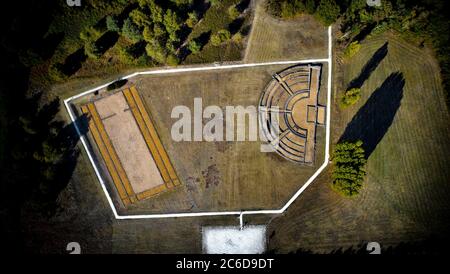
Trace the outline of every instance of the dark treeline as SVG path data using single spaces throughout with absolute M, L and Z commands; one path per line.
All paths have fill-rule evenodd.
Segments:
M 0 57 L 3 62 L 0 71 L 0 188 L 3 197 L 0 202 L 0 218 L 2 219 L 0 231 L 5 252 L 21 251 L 22 247 L 20 240 L 22 217 L 25 211 L 34 212 L 44 217 L 53 215 L 57 209 L 57 197 L 59 193 L 66 185 L 74 169 L 78 153 L 75 145 L 77 141 L 71 125 L 65 125 L 56 118 L 60 108 L 60 98 L 49 98 L 41 88 L 30 88 L 30 64 L 22 57 L 36 53 L 41 57 L 49 55 L 45 52 L 51 47 L 43 47 L 51 44 L 45 35 L 51 20 L 51 15 L 55 8 L 53 3 L 38 1 L 27 1 L 27 5 L 19 1 L 15 1 L 1 12 L 2 30 L 0 45 Z

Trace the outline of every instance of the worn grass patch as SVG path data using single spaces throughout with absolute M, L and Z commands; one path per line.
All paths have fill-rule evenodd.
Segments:
M 327 28 L 317 21 L 312 16 L 306 15 L 301 16 L 294 19 L 282 20 L 273 17 L 266 13 L 263 1 L 259 1 L 256 7 L 253 23 L 253 28 L 250 34 L 245 57 L 245 62 L 250 62 L 297 59 L 327 58 Z

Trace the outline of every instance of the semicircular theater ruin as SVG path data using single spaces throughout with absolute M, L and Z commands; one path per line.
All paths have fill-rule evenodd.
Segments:
M 315 153 L 316 129 L 317 125 L 324 125 L 325 121 L 326 111 L 325 106 L 319 105 L 318 101 L 321 72 L 321 65 L 297 65 L 284 70 L 273 75 L 273 78 L 266 87 L 261 97 L 259 105 L 259 120 L 262 131 L 267 140 L 278 154 L 287 159 L 298 163 L 313 164 Z

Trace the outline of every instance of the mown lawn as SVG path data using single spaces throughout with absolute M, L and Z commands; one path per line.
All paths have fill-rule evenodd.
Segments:
M 265 10 L 264 1 L 257 1 L 252 29 L 247 46 L 245 58 L 245 62 L 263 62 L 281 60 L 295 60 L 319 58 L 327 58 L 327 28 L 319 22 L 309 15 L 302 15 L 296 18 L 287 20 L 280 20 L 268 14 Z
M 353 199 L 345 199 L 330 189 L 329 169 L 320 176 L 284 216 L 276 219 L 272 222 L 269 231 L 270 238 L 269 249 L 281 252 L 287 252 L 301 249 L 317 252 L 328 252 L 341 247 L 356 246 L 362 242 L 377 241 L 384 247 L 406 242 L 419 241 L 435 236 L 439 238 L 447 237 L 450 204 L 448 198 L 450 191 L 449 181 L 450 173 L 448 169 L 450 146 L 449 141 L 450 129 L 448 125 L 449 114 L 444 102 L 444 98 L 439 76 L 439 68 L 435 60 L 427 50 L 418 48 L 398 38 L 393 34 L 384 34 L 363 42 L 361 51 L 351 59 L 338 66 L 339 72 L 334 75 L 336 80 L 332 118 L 332 139 L 335 144 L 346 131 L 346 137 L 353 136 L 366 138 L 373 149 L 368 159 L 367 168 L 367 176 L 361 194 Z M 362 97 L 358 104 L 344 111 L 338 109 L 338 99 L 349 83 L 358 76 L 364 66 L 385 43 L 388 42 L 387 55 L 374 63 L 379 63 L 362 84 Z M 397 76 L 388 78 L 396 72 Z M 353 118 L 358 112 L 358 118 Z

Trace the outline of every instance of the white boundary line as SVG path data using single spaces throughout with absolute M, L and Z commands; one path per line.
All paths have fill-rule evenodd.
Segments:
M 116 219 L 124 220 L 127 219 L 144 219 L 163 218 L 186 217 L 218 216 L 231 215 L 239 216 L 240 223 L 240 227 L 243 228 L 243 216 L 257 214 L 280 214 L 284 212 L 317 177 L 325 168 L 328 164 L 329 160 L 330 136 L 331 95 L 332 73 L 332 27 L 328 26 L 328 59 L 315 59 L 283 61 L 245 64 L 219 65 L 212 65 L 200 67 L 152 70 L 133 73 L 71 97 L 64 100 L 64 104 L 79 136 L 83 146 L 94 169 L 96 175 L 99 181 L 114 215 Z M 119 215 L 110 196 L 97 166 L 88 148 L 86 139 L 82 134 L 76 122 L 75 116 L 68 103 L 73 100 L 94 92 L 107 86 L 117 81 L 131 78 L 140 75 L 148 75 L 169 74 L 186 72 L 230 69 L 273 65 L 294 64 L 300 64 L 303 63 L 328 63 L 327 94 L 326 136 L 324 163 L 319 168 L 306 182 L 291 198 L 282 208 L 273 210 L 233 211 L 199 212 L 181 213 L 159 214 L 129 215 Z

